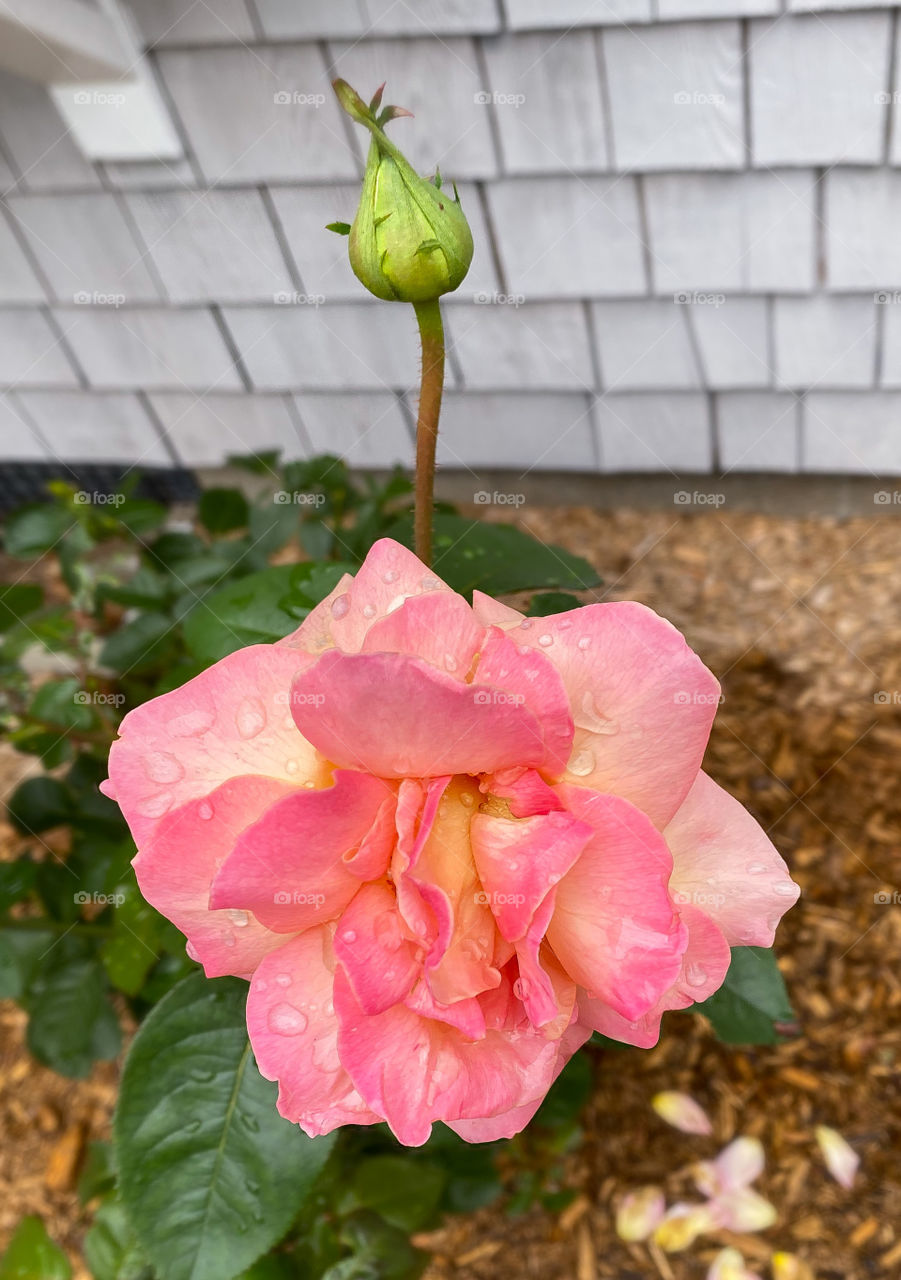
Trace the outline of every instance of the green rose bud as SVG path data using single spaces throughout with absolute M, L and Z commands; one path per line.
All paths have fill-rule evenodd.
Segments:
M 440 174 L 432 182 L 419 176 L 399 150 L 387 138 L 382 127 L 391 119 L 411 113 L 390 105 L 379 111 L 383 86 L 377 92 L 368 106 L 344 80 L 335 80 L 334 89 L 343 108 L 355 121 L 365 126 L 372 134 L 360 202 L 353 224 L 331 224 L 330 229 L 349 234 L 349 255 L 352 268 L 359 280 L 378 298 L 414 303 L 427 302 L 456 289 L 466 276 L 473 254 L 473 239 L 455 187 L 453 201 L 441 189 Z

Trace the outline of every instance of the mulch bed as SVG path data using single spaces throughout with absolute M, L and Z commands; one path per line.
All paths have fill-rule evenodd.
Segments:
M 536 508 L 520 516 L 533 533 L 591 558 L 606 584 L 585 599 L 639 599 L 671 618 L 722 681 L 725 696 L 706 759 L 709 771 L 754 811 L 787 859 L 804 893 L 777 935 L 777 950 L 801 1024 L 801 1036 L 777 1047 L 746 1050 L 717 1044 L 699 1016 L 671 1015 L 658 1049 L 606 1055 L 585 1123 L 586 1142 L 569 1162 L 568 1179 L 577 1196 L 561 1214 L 535 1210 L 513 1219 L 497 1208 L 452 1221 L 427 1239 L 435 1255 L 427 1280 L 526 1280 L 646 1280 L 700 1280 L 718 1246 L 734 1242 L 764 1275 L 772 1249 L 786 1249 L 807 1259 L 819 1280 L 864 1280 L 901 1275 L 901 1100 L 897 1065 L 901 1048 L 901 902 L 879 903 L 874 896 L 901 886 L 898 857 L 901 835 L 901 606 L 897 589 L 901 522 L 890 515 L 874 519 L 785 518 L 723 511 L 695 514 Z M 53 1234 L 75 1252 L 85 1221 L 62 1169 L 61 1143 L 75 1125 L 82 1138 L 106 1131 L 114 1084 L 111 1068 L 98 1068 L 88 1083 L 64 1083 L 23 1056 L 18 1013 L 0 1005 L 8 1046 L 0 1057 L 0 1244 L 23 1212 L 43 1212 Z M 668 1255 L 617 1240 L 611 1206 L 623 1192 L 650 1182 L 665 1187 L 669 1199 L 695 1199 L 687 1169 L 740 1133 L 757 1134 L 766 1148 L 769 1166 L 758 1187 L 779 1209 L 780 1223 L 759 1236 L 703 1238 L 683 1254 Z M 702 1103 L 716 1123 L 714 1138 L 687 1137 L 665 1126 L 650 1109 L 650 1098 L 661 1089 L 683 1089 Z M 826 1173 L 812 1136 L 818 1122 L 838 1128 L 862 1156 L 854 1191 L 842 1190 Z

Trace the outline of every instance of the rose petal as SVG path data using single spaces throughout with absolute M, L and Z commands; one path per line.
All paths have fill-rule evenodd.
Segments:
M 202 799 L 191 801 L 158 822 L 132 863 L 144 898 L 187 936 L 189 954 L 201 963 L 208 977 L 251 974 L 266 953 L 284 945 L 284 935 L 271 932 L 244 911 L 209 910 L 210 886 L 218 870 L 247 828 L 294 789 L 288 783 L 268 778 L 242 777 L 232 779 Z
M 407 599 L 385 617 L 373 623 L 366 634 L 361 652 L 391 652 L 405 654 L 422 659 L 462 682 L 467 676 L 486 634 L 485 628 L 476 622 L 471 608 L 462 597 L 450 591 L 437 591 Z
M 696 1184 L 703 1193 L 715 1198 L 725 1194 L 742 1190 L 761 1175 L 765 1166 L 765 1152 L 759 1139 L 749 1136 L 740 1136 L 724 1148 L 715 1160 L 699 1162 L 694 1170 Z
M 363 885 L 344 911 L 338 923 L 334 939 L 335 956 L 342 966 L 361 1008 L 368 1014 L 380 1013 L 410 994 L 421 969 L 421 950 L 410 940 L 398 911 L 395 895 L 384 882 Z
M 699 772 L 686 798 L 663 832 L 675 860 L 671 888 L 676 904 L 689 903 L 699 907 L 715 921 L 731 945 L 772 946 L 777 922 L 798 898 L 800 890 L 791 880 L 785 863 L 752 815 L 707 775 Z
M 560 672 L 569 700 L 575 731 L 566 780 L 597 791 L 618 795 L 645 812 L 660 829 L 672 818 L 696 778 L 720 696 L 718 683 L 674 627 L 645 606 L 632 602 L 588 604 L 578 610 L 539 619 L 527 619 L 507 635 L 519 645 L 539 650 Z
M 672 863 L 665 841 L 644 814 L 617 797 L 593 793 L 578 787 L 562 786 L 557 790 L 570 812 L 595 830 L 577 862 L 556 887 L 556 909 L 546 937 L 564 968 L 574 981 L 625 1018 L 633 1021 L 647 1012 L 678 977 L 689 932 L 674 913 L 667 889 Z
M 256 1062 L 263 1077 L 279 1082 L 278 1111 L 287 1119 L 298 1124 L 310 1137 L 326 1133 L 344 1124 L 374 1124 L 382 1119 L 364 1104 L 339 1060 L 337 1048 L 338 1025 L 332 999 L 333 978 L 327 927 L 317 927 L 289 941 L 261 963 L 251 983 L 247 1004 L 247 1024 Z
M 267 927 L 281 933 L 296 932 L 336 918 L 360 888 L 359 878 L 348 872 L 343 859 L 352 860 L 357 849 L 373 827 L 391 785 L 369 775 L 338 770 L 332 786 L 318 791 L 299 789 L 279 801 L 243 833 L 215 878 L 210 896 L 211 908 L 239 908 L 250 911 Z
M 682 1132 L 688 1134 L 707 1136 L 712 1133 L 712 1125 L 707 1115 L 696 1101 L 687 1094 L 677 1091 L 661 1091 L 652 1098 L 652 1106 L 657 1115 L 667 1123 Z
M 616 1209 L 615 1227 L 618 1237 L 627 1242 L 641 1242 L 648 1238 L 663 1219 L 665 1212 L 665 1199 L 663 1191 L 655 1186 L 646 1186 L 623 1196 Z
M 329 768 L 297 730 L 290 713 L 289 694 L 292 677 L 310 661 L 305 655 L 262 643 L 232 653 L 179 688 L 145 703 L 125 715 L 109 754 L 109 781 L 101 788 L 119 804 L 139 848 L 163 816 L 210 792 L 231 778 L 243 775 L 274 777 L 297 786 L 306 781 L 320 787 L 328 782 Z
M 846 1189 L 850 1189 L 853 1185 L 860 1161 L 860 1157 L 841 1135 L 835 1129 L 819 1124 L 815 1130 L 815 1136 L 828 1170 L 835 1180 Z

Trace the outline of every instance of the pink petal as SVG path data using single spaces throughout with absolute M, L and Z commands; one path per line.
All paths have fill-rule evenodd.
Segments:
M 717 923 L 731 945 L 771 946 L 778 921 L 797 899 L 801 890 L 791 880 L 785 863 L 750 812 L 703 772 L 699 772 L 684 802 L 663 832 L 675 859 L 671 888 L 675 901 L 700 907 Z
M 601 1002 L 583 995 L 579 1001 L 581 1021 L 609 1038 L 644 1048 L 651 1048 L 659 1040 L 661 1017 L 669 1010 L 679 1010 L 706 999 L 722 984 L 731 962 L 731 949 L 719 929 L 703 912 L 691 907 L 681 907 L 678 913 L 689 932 L 687 947 L 682 957 L 682 966 L 675 981 L 648 1012 L 636 1020 L 628 1020 Z
M 820 1125 L 815 1129 L 815 1136 L 829 1172 L 846 1190 L 852 1188 L 860 1161 L 860 1157 L 841 1135 L 831 1127 Z
M 340 1025 L 338 1041 L 339 1055 L 364 1101 L 378 1114 L 383 1114 L 399 1142 L 416 1147 L 428 1140 L 433 1122 L 494 1117 L 542 1096 L 550 1085 L 556 1062 L 557 1044 L 540 1036 L 489 1030 L 484 1038 L 473 1043 L 445 1024 L 422 1017 L 400 1004 L 380 1014 L 368 1016 L 361 1009 L 346 978 L 338 970 L 335 983 L 335 1003 Z
M 146 702 L 125 715 L 109 757 L 110 780 L 103 789 L 118 802 L 139 848 L 162 817 L 195 799 L 205 796 L 230 778 L 245 775 L 260 775 L 281 779 L 296 786 L 308 780 L 320 787 L 328 781 L 328 766 L 301 736 L 290 714 L 289 695 L 292 677 L 310 661 L 305 655 L 262 643 L 234 652 L 179 688 Z
M 524 618 L 522 613 L 477 590 L 473 590 L 473 611 L 478 621 L 485 626 L 496 626 L 503 630 L 509 630 L 520 625 Z
M 411 942 L 397 908 L 396 897 L 386 883 L 371 883 L 362 887 L 342 914 L 334 938 L 335 956 L 342 966 L 361 1008 L 368 1014 L 379 1013 L 409 996 L 421 969 L 421 950 Z
M 714 1161 L 700 1161 L 694 1169 L 696 1185 L 703 1193 L 714 1198 L 743 1190 L 764 1173 L 765 1155 L 762 1143 L 754 1136 L 740 1136 L 725 1147 Z
M 519 977 L 514 986 L 514 992 L 521 1001 L 532 1026 L 542 1029 L 545 1035 L 551 1038 L 558 1038 L 570 1023 L 577 995 L 577 987 L 561 969 L 547 946 L 543 945 L 548 923 L 554 911 L 554 892 L 552 891 L 538 908 L 526 935 L 516 943 Z
M 484 894 L 504 937 L 513 942 L 525 935 L 536 909 L 551 889 L 571 868 L 594 833 L 592 827 L 565 812 L 552 812 L 548 814 L 513 820 L 478 812 L 472 819 L 471 834 L 473 855 Z
M 687 793 L 699 769 L 718 702 L 720 686 L 673 626 L 639 603 L 623 602 L 587 605 L 575 611 L 539 619 L 527 619 L 508 634 L 518 645 L 537 649 L 558 668 L 568 695 L 576 732 L 566 780 L 591 789 L 620 796 L 644 811 L 660 829 L 670 820 Z
M 525 651 L 498 629 L 490 628 L 483 642 L 472 685 L 477 700 L 519 705 L 528 708 L 538 720 L 545 747 L 543 768 L 556 778 L 561 774 L 571 753 L 573 738 L 573 723 L 566 690 L 556 668 L 542 653 Z M 529 764 L 533 761 L 522 759 L 518 764 Z
M 397 654 L 380 653 L 347 655 L 331 650 L 320 657 L 294 684 L 292 708 L 298 727 L 328 759 L 343 767 L 359 769 L 387 778 L 419 777 L 488 772 L 515 764 L 543 766 L 549 759 L 539 718 L 520 702 L 493 700 L 487 691 L 465 684 L 419 659 Z
M 471 608 L 462 597 L 450 591 L 437 591 L 407 599 L 385 617 L 374 622 L 367 632 L 362 648 L 363 652 L 394 652 L 421 658 L 460 681 L 466 678 L 485 636 L 485 628 L 476 622 Z
M 285 944 L 284 935 L 271 932 L 242 910 L 209 910 L 210 886 L 218 870 L 248 826 L 295 789 L 290 784 L 270 778 L 242 777 L 229 780 L 204 799 L 189 801 L 176 812 L 161 819 L 133 862 L 142 895 L 188 937 L 188 953 L 202 964 L 208 977 L 251 974 L 265 954 Z
M 382 1118 L 365 1106 L 340 1062 L 337 1049 L 338 1024 L 333 1007 L 333 977 L 327 928 L 319 927 L 289 941 L 259 966 L 250 986 L 247 1004 L 247 1023 L 254 1054 L 262 1076 L 279 1082 L 278 1111 L 287 1119 L 300 1125 L 311 1137 L 326 1133 L 345 1124 L 374 1124 Z
M 279 643 L 315 654 L 336 646 L 346 652 L 359 652 L 369 629 L 405 600 L 418 595 L 439 592 L 449 593 L 450 589 L 409 550 L 391 539 L 381 539 L 372 546 L 363 564 L 353 578 L 346 575 L 332 593 L 308 615 L 297 631 Z
M 485 776 L 480 782 L 480 788 L 485 794 L 500 797 L 507 801 L 511 813 L 518 819 L 563 810 L 563 805 L 553 788 L 534 769 L 510 768 Z
M 711 1212 L 715 1215 L 717 1226 L 738 1233 L 743 1233 L 766 1230 L 778 1220 L 778 1213 L 774 1206 L 761 1195 L 749 1188 L 745 1188 L 734 1192 L 725 1193 L 710 1203 Z
M 625 1018 L 633 1021 L 647 1012 L 678 977 L 689 932 L 674 913 L 667 888 L 673 862 L 663 838 L 646 817 L 626 801 L 614 796 L 602 795 L 565 784 L 557 789 L 569 811 L 596 831 L 578 860 L 557 886 L 556 909 L 546 937 L 562 965 L 572 979 Z
M 359 878 L 348 871 L 343 859 L 351 860 L 376 820 L 391 785 L 368 775 L 338 770 L 332 786 L 321 790 L 297 790 L 270 807 L 260 820 L 244 832 L 217 875 L 210 896 L 210 907 L 247 909 L 269 928 L 282 933 L 299 931 L 336 918 L 360 888 Z
M 655 1112 L 667 1123 L 684 1133 L 695 1135 L 708 1136 L 713 1132 L 712 1125 L 707 1115 L 696 1101 L 687 1094 L 673 1090 L 664 1090 L 652 1097 L 652 1106 Z

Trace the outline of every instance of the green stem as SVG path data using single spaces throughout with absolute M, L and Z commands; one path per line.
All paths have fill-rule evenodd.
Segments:
M 435 460 L 439 419 L 444 381 L 445 351 L 444 333 L 439 301 L 435 300 L 413 304 L 420 332 L 422 355 L 421 381 L 416 440 L 416 471 L 414 521 L 415 551 L 420 560 L 427 566 L 431 567 Z

